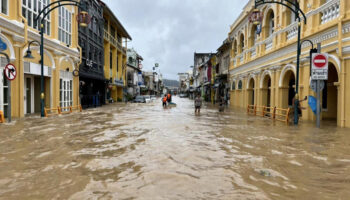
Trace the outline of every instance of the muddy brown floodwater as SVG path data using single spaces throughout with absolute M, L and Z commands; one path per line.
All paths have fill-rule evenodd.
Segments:
M 227 110 L 223 113 L 219 113 L 216 108 L 204 106 L 200 116 L 195 116 L 192 101 L 175 97 L 174 101 L 179 105 L 175 108 L 163 110 L 160 100 L 147 104 L 115 104 L 70 115 L 41 119 L 37 117 L 22 118 L 10 125 L 0 125 L 0 199 L 160 199 L 277 199 L 350 199 L 350 130 L 337 128 L 330 124 L 320 129 L 314 128 L 314 124 L 303 122 L 300 127 L 288 126 L 278 122 L 272 124 L 270 120 L 245 115 L 244 110 Z

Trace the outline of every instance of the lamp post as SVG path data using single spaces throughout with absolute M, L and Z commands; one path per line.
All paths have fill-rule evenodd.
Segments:
M 82 10 L 78 15 L 77 19 L 80 24 L 78 24 L 82 27 L 86 27 L 89 22 L 90 24 L 91 19 L 86 11 L 87 9 L 87 5 L 85 1 L 83 0 L 79 1 L 75 0 L 60 0 L 53 2 L 44 7 L 38 14 L 34 21 L 39 22 L 36 24 L 40 25 L 40 31 L 41 41 L 40 43 L 36 41 L 32 41 L 29 43 L 27 52 L 24 58 L 33 58 L 32 53 L 31 55 L 30 45 L 34 43 L 38 43 L 40 46 L 40 52 L 41 60 L 40 58 L 41 72 L 41 92 L 40 96 L 41 102 L 41 117 L 44 117 L 44 100 L 45 96 L 44 91 L 44 27 L 45 29 L 44 24 L 43 22 L 47 16 L 48 15 L 54 10 L 57 8 L 64 6 L 76 6 L 80 8 Z
M 298 96 L 299 90 L 299 73 L 300 63 L 301 45 L 301 41 L 300 43 L 301 37 L 301 14 L 305 24 L 307 23 L 307 19 L 305 13 L 300 9 L 300 5 L 298 0 L 255 0 L 255 8 L 254 13 L 260 13 L 257 7 L 261 5 L 266 4 L 273 3 L 282 5 L 286 7 L 292 11 L 295 15 L 298 20 L 298 28 L 297 49 L 297 56 L 296 77 L 296 86 L 295 91 L 294 112 L 294 124 L 297 125 L 299 121 L 298 109 L 299 105 L 299 94 Z M 259 24 L 256 19 L 254 24 Z

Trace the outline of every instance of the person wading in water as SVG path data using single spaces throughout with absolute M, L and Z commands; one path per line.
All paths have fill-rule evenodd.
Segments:
M 298 105 L 298 109 L 297 110 L 299 117 L 302 117 L 302 110 L 306 109 L 306 108 L 301 106 L 301 104 L 302 102 L 307 100 L 308 98 L 306 95 L 305 98 L 303 100 L 299 100 L 299 96 L 297 94 L 292 100 L 292 106 L 293 110 L 296 102 Z M 292 113 L 293 115 L 294 118 L 294 113 Z M 293 112 L 295 112 L 294 109 Z M 297 102 L 296 101 L 297 99 Z
M 163 106 L 163 108 L 166 108 L 167 104 L 167 99 L 168 101 L 167 95 L 163 95 L 165 96 L 162 98 Z
M 200 96 L 201 95 L 197 95 L 197 96 L 194 101 L 195 107 L 195 114 L 197 114 L 197 111 L 199 115 L 200 113 L 201 106 L 202 104 L 202 100 Z
M 172 94 L 168 93 L 167 98 L 168 103 L 172 102 L 171 101 L 171 95 Z

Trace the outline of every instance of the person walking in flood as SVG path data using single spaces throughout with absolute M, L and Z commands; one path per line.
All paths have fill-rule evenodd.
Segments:
M 167 96 L 168 95 L 164 95 L 163 99 L 162 97 L 163 108 L 166 108 L 168 99 Z
M 220 97 L 219 108 L 219 112 L 223 112 L 224 110 L 226 101 L 225 100 L 223 96 Z
M 168 93 L 167 98 L 168 103 L 172 102 L 171 101 L 171 95 L 172 94 Z
M 200 114 L 200 110 L 202 105 L 202 100 L 200 96 L 201 95 L 197 95 L 197 96 L 194 101 L 195 107 L 195 114 L 198 114 L 196 113 Z
M 297 110 L 299 117 L 302 117 L 302 110 L 306 109 L 306 108 L 301 106 L 301 104 L 302 102 L 307 100 L 307 96 L 304 96 L 306 97 L 302 100 L 297 99 L 300 97 L 297 95 L 292 99 L 292 106 L 293 110 L 296 102 L 298 104 L 298 108 Z M 293 116 L 294 118 L 294 113 Z

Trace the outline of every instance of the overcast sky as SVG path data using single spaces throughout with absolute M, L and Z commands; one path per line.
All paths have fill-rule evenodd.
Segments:
M 114 12 L 116 16 L 126 29 L 133 39 L 132 42 L 128 43 L 128 48 L 133 47 L 144 59 L 143 64 L 144 70 L 151 70 L 155 63 L 159 63 L 160 70 L 164 78 L 173 79 L 178 79 L 177 73 L 189 71 L 189 67 L 193 65 L 193 58 L 194 52 L 204 53 L 211 52 L 215 52 L 222 43 L 225 38 L 227 38 L 230 26 L 238 16 L 248 0 L 103 0 Z

